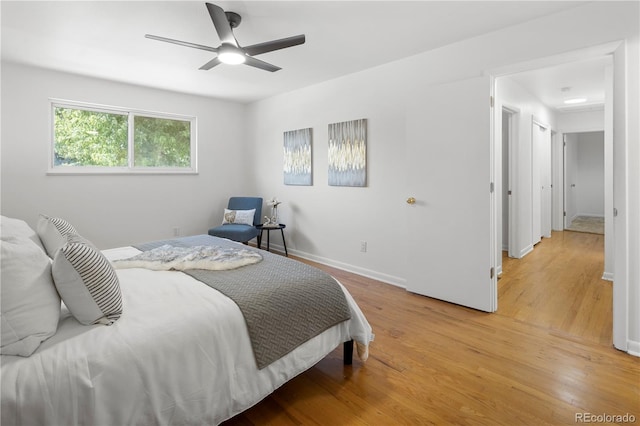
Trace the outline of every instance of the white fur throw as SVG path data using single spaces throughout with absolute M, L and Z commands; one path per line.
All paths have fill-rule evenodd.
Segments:
M 211 246 L 177 247 L 165 245 L 139 254 L 130 258 L 112 261 L 115 269 L 134 268 L 140 268 L 165 271 L 172 270 L 177 270 L 181 271 L 193 269 L 218 270 L 226 270 L 235 269 L 243 266 L 260 262 L 263 257 L 257 252 L 252 250 Z

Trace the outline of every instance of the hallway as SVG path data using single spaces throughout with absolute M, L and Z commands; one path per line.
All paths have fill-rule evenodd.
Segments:
M 503 251 L 503 273 L 498 282 L 498 314 L 556 331 L 560 334 L 571 335 L 596 343 L 612 346 L 612 283 L 601 279 L 604 266 L 604 235 L 568 231 L 560 232 L 553 231 L 551 238 L 544 238 L 530 254 L 521 259 L 508 258 Z

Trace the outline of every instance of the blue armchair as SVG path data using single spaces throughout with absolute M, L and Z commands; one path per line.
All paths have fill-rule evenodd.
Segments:
M 230 239 L 239 242 L 246 243 L 252 239 L 258 237 L 260 232 L 255 226 L 260 224 L 263 199 L 259 197 L 230 197 L 227 209 L 232 210 L 250 210 L 255 209 L 255 211 L 252 224 L 232 223 L 225 223 L 219 226 L 209 229 L 208 234 L 213 236 Z

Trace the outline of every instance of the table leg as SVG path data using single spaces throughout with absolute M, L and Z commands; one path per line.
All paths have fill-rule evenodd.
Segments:
M 286 245 L 285 237 L 284 236 L 283 229 L 281 228 L 280 230 L 281 232 L 283 244 L 284 245 L 285 253 L 286 257 L 288 257 L 288 253 Z

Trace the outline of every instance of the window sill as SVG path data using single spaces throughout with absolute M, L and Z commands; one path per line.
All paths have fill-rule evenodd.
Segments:
M 189 169 L 184 170 L 170 169 L 152 169 L 148 170 L 144 169 L 129 169 L 125 168 L 121 169 L 106 169 L 102 168 L 90 169 L 91 168 L 73 169 L 61 168 L 59 169 L 49 169 L 46 173 L 47 176 L 58 176 L 62 175 L 66 176 L 75 175 L 197 175 L 199 174 L 197 170 Z

